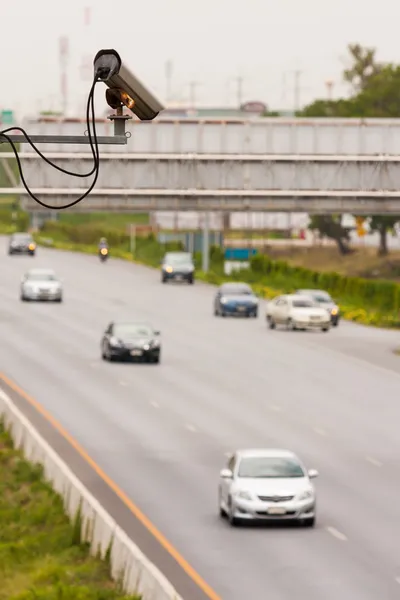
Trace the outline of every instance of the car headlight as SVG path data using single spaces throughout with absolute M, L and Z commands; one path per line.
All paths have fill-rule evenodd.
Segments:
M 236 494 L 237 497 L 246 500 L 252 500 L 252 496 L 249 492 L 245 490 L 240 490 L 242 491 L 238 491 Z
M 228 301 L 227 300 L 225 297 L 222 297 L 220 300 L 221 303 L 224 304 Z
M 109 341 L 111 346 L 121 346 L 121 342 L 115 337 L 111 337 Z
M 153 340 L 152 343 L 153 347 L 157 347 L 160 346 L 160 341 L 157 339 Z
M 254 297 L 252 300 L 254 304 L 258 304 L 259 302 L 258 298 Z
M 150 349 L 150 345 L 149 344 L 145 344 L 143 347 L 144 350 L 146 351 Z
M 166 265 L 165 270 L 167 273 L 171 273 L 173 272 L 173 268 L 171 266 L 167 266 Z
M 301 501 L 311 499 L 314 497 L 314 494 L 312 490 L 306 490 L 299 494 L 298 496 L 298 500 Z
M 336 316 L 338 313 L 339 312 L 337 307 L 335 307 L 331 310 L 331 314 L 334 316 Z

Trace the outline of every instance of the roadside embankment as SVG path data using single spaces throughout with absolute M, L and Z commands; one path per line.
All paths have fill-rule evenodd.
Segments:
M 168 581 L 146 557 L 82 483 L 18 408 L 7 394 L 0 389 L 0 480 L 1 484 L 0 505 L 0 600 L 73 600 L 181 600 Z

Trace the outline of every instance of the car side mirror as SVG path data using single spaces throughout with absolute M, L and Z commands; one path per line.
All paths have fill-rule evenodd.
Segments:
M 313 469 L 311 469 L 308 471 L 308 475 L 310 479 L 312 479 L 318 477 L 319 474 L 317 470 Z
M 224 479 L 231 479 L 233 478 L 233 474 L 231 470 L 226 468 L 224 469 L 222 469 L 220 473 L 220 477 Z

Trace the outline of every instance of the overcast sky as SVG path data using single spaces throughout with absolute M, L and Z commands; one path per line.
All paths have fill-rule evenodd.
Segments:
M 2 3 L 0 44 L 1 64 L 0 109 L 15 109 L 19 115 L 33 114 L 40 110 L 61 108 L 59 38 L 66 35 L 69 40 L 68 73 L 68 105 L 70 114 L 80 112 L 90 84 L 92 59 L 99 48 L 114 47 L 129 67 L 165 102 L 167 98 L 166 61 L 172 60 L 171 90 L 174 100 L 184 102 L 190 100 L 190 81 L 196 82 L 195 99 L 198 105 L 236 105 L 238 96 L 236 78 L 243 77 L 243 100 L 258 100 L 266 102 L 270 108 L 291 109 L 295 102 L 294 71 L 300 70 L 300 103 L 304 105 L 316 97 L 326 97 L 326 80 L 335 80 L 334 95 L 346 94 L 346 89 L 339 81 L 345 63 L 347 43 L 355 42 L 377 47 L 379 59 L 400 63 L 399 17 L 400 4 L 399 0 L 382 0 L 378 3 L 361 0 L 221 0 L 159 0 L 120 2 L 97 0 L 17 0 Z M 85 56 L 90 66 L 84 81 L 81 66 Z M 84 25 L 85 7 L 91 9 L 90 25 Z M 105 109 L 102 92 L 98 105 L 99 112 Z

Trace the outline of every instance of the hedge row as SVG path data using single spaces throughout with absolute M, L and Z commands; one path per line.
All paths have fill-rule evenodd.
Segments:
M 233 274 L 229 277 L 224 275 L 223 270 L 224 255 L 220 248 L 212 247 L 210 258 L 210 272 L 206 274 L 199 273 L 199 277 L 213 283 L 217 284 L 230 279 L 247 281 L 265 296 L 270 297 L 275 293 L 289 293 L 298 288 L 319 288 L 328 291 L 347 311 L 349 318 L 358 321 L 377 325 L 400 326 L 400 285 L 390 281 L 372 280 L 342 276 L 337 273 L 318 272 L 303 268 L 295 267 L 283 261 L 272 260 L 264 255 L 257 255 L 251 260 L 250 268 Z M 54 222 L 47 222 L 40 233 L 62 243 L 62 247 L 71 249 L 71 244 L 85 251 L 94 251 L 101 236 L 107 237 L 111 248 L 111 254 L 125 258 L 131 258 L 152 266 L 158 266 L 165 251 L 183 249 L 180 241 L 161 245 L 153 235 L 136 237 L 134 257 L 130 253 L 128 236 L 122 232 L 112 229 L 108 230 L 98 225 L 86 225 L 76 226 Z M 201 269 L 201 253 L 195 253 L 196 268 Z
M 270 276 L 274 281 L 278 279 L 289 281 L 291 285 L 300 288 L 318 288 L 326 290 L 334 296 L 356 298 L 369 306 L 374 306 L 380 310 L 398 312 L 400 308 L 400 285 L 394 282 L 383 280 L 368 280 L 360 278 L 342 276 L 335 272 L 318 272 L 299 267 L 294 267 L 283 261 L 274 261 L 263 255 L 258 255 L 251 260 L 251 270 L 267 281 Z

